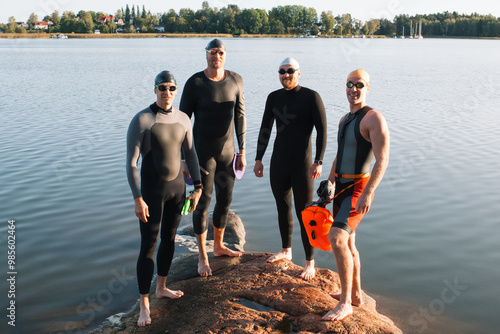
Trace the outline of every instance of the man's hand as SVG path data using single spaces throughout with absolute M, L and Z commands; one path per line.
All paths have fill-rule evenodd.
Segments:
M 309 177 L 315 179 L 320 177 L 322 172 L 322 165 L 321 165 L 314 163 L 313 163 L 310 168 L 309 171 Z
M 185 199 L 190 199 L 194 202 L 193 203 L 189 211 L 189 212 L 193 212 L 195 210 L 200 198 L 202 193 L 202 189 L 197 189 L 189 196 Z
M 247 163 L 246 158 L 244 154 L 237 154 L 237 156 L 236 169 L 242 171 L 247 165 Z
M 259 177 L 263 177 L 263 171 L 264 167 L 261 161 L 262 160 L 256 160 L 255 163 L 254 168 L 254 172 L 255 176 Z
M 372 203 L 373 195 L 367 195 L 364 191 L 359 198 L 356 204 L 355 210 L 357 213 L 364 214 L 368 212 Z
M 135 207 L 135 213 L 138 218 L 144 223 L 148 222 L 147 217 L 151 216 L 149 214 L 149 210 L 148 206 L 145 202 L 142 197 L 139 197 L 134 199 Z

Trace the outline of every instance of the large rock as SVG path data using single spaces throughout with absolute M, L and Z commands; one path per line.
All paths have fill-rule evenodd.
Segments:
M 338 275 L 334 272 L 326 269 L 317 269 L 316 276 L 312 281 L 304 281 L 300 277 L 303 268 L 287 260 L 282 260 L 271 264 L 265 261 L 272 254 L 260 253 L 245 253 L 241 258 L 219 257 L 210 259 L 213 276 L 200 278 L 196 273 L 197 255 L 184 256 L 174 264 L 169 277 L 169 288 L 183 290 L 184 296 L 179 299 L 157 299 L 152 292 L 151 307 L 152 324 L 146 327 L 138 328 L 136 324 L 138 317 L 138 307 L 126 315 L 118 325 L 106 324 L 91 333 L 205 333 L 210 334 L 221 333 L 394 333 L 402 333 L 391 320 L 376 311 L 375 301 L 364 293 L 365 304 L 360 307 L 354 307 L 354 313 L 343 321 L 331 322 L 322 321 L 320 317 L 336 306 L 337 302 L 327 294 L 333 290 L 338 291 L 340 286 Z
M 246 242 L 246 234 L 244 226 L 240 218 L 233 211 L 229 211 L 228 216 L 226 222 L 226 227 L 224 233 L 224 241 L 228 248 L 239 251 L 244 251 L 244 246 Z M 210 241 L 214 239 L 213 222 L 213 212 L 210 212 L 208 216 L 208 222 L 207 241 Z M 178 233 L 181 235 L 195 236 L 192 226 L 189 226 Z

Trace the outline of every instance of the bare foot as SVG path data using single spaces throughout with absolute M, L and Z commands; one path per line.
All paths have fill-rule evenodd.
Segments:
M 292 253 L 290 248 L 286 248 L 288 249 L 283 249 L 278 253 L 275 254 L 268 259 L 267 262 L 272 263 L 282 259 L 292 260 Z
M 341 303 L 339 302 L 335 308 L 329 311 L 326 315 L 322 317 L 323 320 L 328 321 L 338 321 L 342 320 L 354 312 L 351 305 L 346 303 Z
M 237 251 L 234 251 L 224 246 L 215 248 L 214 249 L 213 253 L 215 257 L 221 256 L 240 257 L 242 256 L 242 253 Z
M 359 307 L 359 306 L 363 305 L 363 301 L 362 296 L 361 294 L 356 294 L 353 292 L 351 297 L 352 301 L 351 305 Z M 331 296 L 331 297 L 337 300 L 340 300 L 341 294 L 342 293 L 333 292 L 333 291 L 328 294 Z
M 314 278 L 315 276 L 314 260 L 310 261 L 306 261 L 306 265 L 304 270 L 301 274 L 300 277 L 305 280 L 310 280 Z
M 151 324 L 150 310 L 149 307 L 149 299 L 148 295 L 141 295 L 140 310 L 139 318 L 136 324 L 140 327 L 144 327 Z
M 213 275 L 208 261 L 203 260 L 199 260 L 198 265 L 198 272 L 200 276 L 205 277 Z
M 177 299 L 183 296 L 184 294 L 182 291 L 178 290 L 171 290 L 167 288 L 163 288 L 165 289 L 157 289 L 156 292 L 156 297 L 159 298 L 164 298 Z

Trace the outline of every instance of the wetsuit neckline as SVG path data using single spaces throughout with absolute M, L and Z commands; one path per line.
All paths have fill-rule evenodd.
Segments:
M 224 78 L 223 78 L 220 80 L 213 80 L 208 77 L 205 72 L 205 70 L 201 71 L 203 74 L 206 80 L 209 80 L 207 81 L 217 83 L 224 82 L 226 80 L 227 76 L 227 70 L 224 69 Z
M 347 129 L 348 124 L 356 118 L 357 118 L 357 116 L 366 110 L 371 110 L 372 108 L 367 105 L 365 107 L 361 108 L 354 113 L 350 113 L 350 112 L 346 115 L 344 121 L 343 120 L 343 125 L 341 129 L 339 134 L 340 136 L 340 138 L 344 138 L 346 127 Z
M 160 110 L 160 112 L 167 113 L 167 114 L 172 112 L 172 105 L 168 110 L 162 109 L 162 108 L 158 106 L 156 102 L 154 102 L 154 103 L 150 105 L 150 109 L 154 112 L 155 116 Z
M 284 87 L 283 90 L 284 88 L 286 92 L 290 93 L 294 93 L 298 92 L 301 88 L 301 87 L 302 86 L 298 85 L 293 88 L 289 90 L 286 90 Z

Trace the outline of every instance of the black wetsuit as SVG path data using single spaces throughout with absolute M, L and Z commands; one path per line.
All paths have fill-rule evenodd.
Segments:
M 137 266 L 137 275 L 140 294 L 148 294 L 154 271 L 154 255 L 159 231 L 161 226 L 161 239 L 157 255 L 158 276 L 167 276 L 175 250 L 175 234 L 181 219 L 181 212 L 185 199 L 185 184 L 181 169 L 181 147 L 184 153 L 194 184 L 198 186 L 201 182 L 197 156 L 192 140 L 191 125 L 189 118 L 177 109 L 173 108 L 167 111 L 159 108 L 156 103 L 141 111 L 132 120 L 127 131 L 127 176 L 134 198 L 142 197 L 149 208 L 148 223 L 140 221 L 141 245 Z M 137 163 L 140 155 L 142 155 L 142 165 L 139 178 Z
M 195 74 L 187 81 L 184 87 L 180 104 L 180 109 L 190 117 L 195 116 L 193 131 L 194 141 L 200 164 L 209 174 L 202 173 L 203 192 L 193 216 L 193 223 L 195 234 L 203 234 L 208 229 L 207 220 L 208 207 L 211 200 L 214 183 L 216 194 L 216 202 L 213 215 L 213 222 L 214 226 L 221 229 L 225 228 L 229 207 L 232 200 L 232 192 L 234 184 L 234 173 L 232 166 L 235 151 L 234 136 L 235 129 L 240 152 L 245 148 L 246 126 L 246 118 L 244 105 L 243 82 L 241 76 L 234 72 L 226 70 L 224 79 L 220 81 L 213 81 L 207 78 L 203 71 Z
M 278 213 L 279 225 L 283 248 L 291 248 L 293 226 L 292 205 L 292 190 L 295 206 L 296 214 L 300 222 L 302 242 L 306 253 L 306 260 L 311 261 L 314 256 L 314 250 L 310 244 L 302 222 L 301 213 L 308 202 L 312 201 L 314 184 L 314 180 L 308 176 L 312 161 L 311 135 L 314 126 L 317 132 L 315 161 L 322 160 L 326 146 L 327 137 L 326 133 L 327 127 L 325 109 L 321 98 L 318 93 L 308 88 L 298 86 L 291 90 L 281 89 L 273 92 L 268 96 L 259 133 L 256 160 L 261 160 L 267 147 L 274 121 L 276 121 L 276 134 L 270 168 L 270 178 L 271 186 L 276 202 Z

